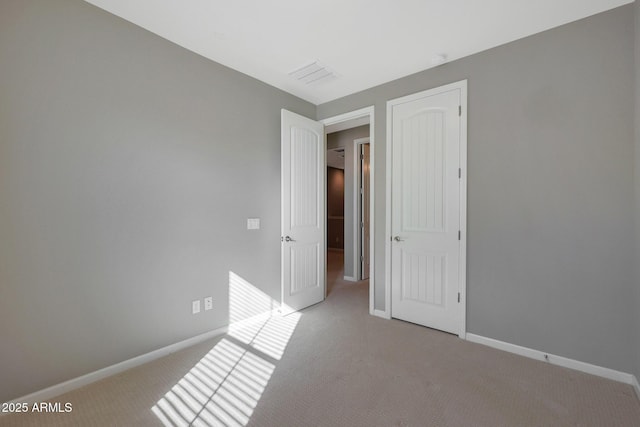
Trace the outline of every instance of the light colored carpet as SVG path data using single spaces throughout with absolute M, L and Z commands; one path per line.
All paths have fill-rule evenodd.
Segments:
M 65 414 L 31 414 L 0 417 L 0 426 L 124 426 L 168 425 L 336 426 L 640 426 L 640 404 L 631 386 L 525 358 L 461 340 L 454 336 L 400 321 L 379 319 L 368 315 L 368 284 L 341 281 L 340 253 L 330 253 L 330 292 L 325 302 L 284 318 L 274 318 L 260 322 L 58 397 L 52 401 L 73 403 L 73 412 Z

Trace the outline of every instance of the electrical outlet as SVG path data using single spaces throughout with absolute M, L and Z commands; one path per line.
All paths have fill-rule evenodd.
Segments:
M 192 301 L 192 314 L 196 314 L 200 312 L 200 300 L 196 300 Z
M 212 309 L 213 307 L 213 301 L 212 297 L 206 297 L 204 300 L 204 310 L 207 311 Z

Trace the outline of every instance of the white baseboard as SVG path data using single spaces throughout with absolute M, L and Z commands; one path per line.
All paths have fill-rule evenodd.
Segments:
M 124 361 L 84 375 L 27 395 L 13 400 L 10 402 L 32 404 L 37 402 L 41 402 L 105 378 L 155 360 L 165 356 L 227 332 L 228 327 L 224 326 L 182 341 Z
M 346 276 L 345 274 L 344 279 L 346 281 L 356 282 L 359 281 L 355 278 L 350 276 Z
M 632 386 L 634 387 L 636 394 L 636 395 L 640 401 L 640 384 L 637 377 L 633 376 L 631 377 L 633 377 L 632 382 L 633 380 Z
M 390 319 L 391 318 L 389 314 L 385 311 L 384 310 L 380 310 L 374 309 L 372 313 L 372 315 L 386 319 Z
M 555 355 L 532 349 L 470 333 L 466 333 L 466 340 L 484 345 L 537 360 L 544 361 L 556 365 L 576 370 L 627 384 L 633 386 L 640 399 L 640 387 L 637 380 L 634 375 L 595 365 L 560 356 Z

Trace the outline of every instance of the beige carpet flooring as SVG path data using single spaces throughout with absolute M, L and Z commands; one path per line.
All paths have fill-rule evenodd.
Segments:
M 143 426 L 148 425 L 311 426 L 640 426 L 640 403 L 630 386 L 467 342 L 448 334 L 396 320 L 389 321 L 368 315 L 368 282 L 352 283 L 341 281 L 341 253 L 330 253 L 330 290 L 327 300 L 298 314 L 265 320 L 58 397 L 52 401 L 73 404 L 72 413 L 12 415 L 0 418 L 0 426 Z

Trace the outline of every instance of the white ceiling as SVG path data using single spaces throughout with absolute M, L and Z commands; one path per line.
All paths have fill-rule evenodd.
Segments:
M 432 67 L 434 55 L 445 54 L 450 61 L 625 4 L 634 0 L 338 0 L 85 0 L 91 3 L 201 55 L 314 103 L 319 104 Z M 293 80 L 288 73 L 316 60 L 334 71 L 339 78 L 315 85 L 306 85 Z

